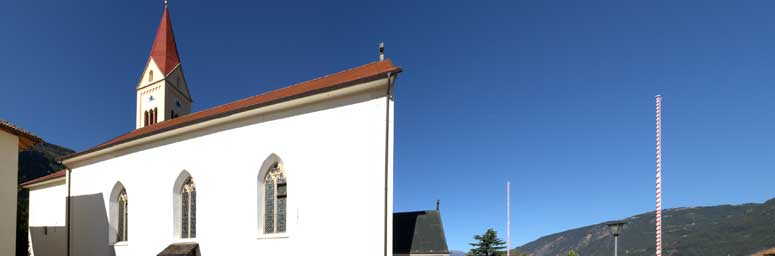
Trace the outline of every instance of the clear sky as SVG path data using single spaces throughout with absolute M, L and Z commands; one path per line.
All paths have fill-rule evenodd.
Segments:
M 231 1 L 171 0 L 170 7 L 178 47 L 197 111 L 377 60 L 377 43 L 386 42 L 386 56 L 405 69 L 396 83 L 395 211 L 432 209 L 439 198 L 450 249 L 468 250 L 473 235 L 493 226 L 505 237 L 505 182 L 512 180 L 512 245 L 519 245 L 551 233 L 650 211 L 654 209 L 654 94 L 664 95 L 664 208 L 760 202 L 775 196 L 775 110 L 775 18 L 773 1 L 429 1 Z M 82 150 L 134 129 L 135 86 L 147 58 L 162 11 L 162 1 L 77 1 L 37 0 L 0 2 L 0 117 L 30 130 L 53 143 Z

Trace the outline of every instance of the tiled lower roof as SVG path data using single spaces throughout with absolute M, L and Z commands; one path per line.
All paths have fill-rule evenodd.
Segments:
M 27 149 L 42 141 L 42 139 L 28 131 L 27 131 L 16 126 L 7 121 L 0 119 L 0 130 L 2 130 L 19 137 L 19 145 L 21 150 Z
M 52 180 L 66 176 L 66 172 L 65 170 L 61 170 L 35 179 L 27 181 L 19 185 L 23 187 Z

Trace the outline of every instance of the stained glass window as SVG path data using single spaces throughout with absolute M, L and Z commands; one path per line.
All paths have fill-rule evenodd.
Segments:
M 189 178 L 182 188 L 181 193 L 181 238 L 192 238 L 196 237 L 196 192 L 195 185 L 192 179 Z
M 190 237 L 196 237 L 196 190 L 192 190 L 190 194 L 191 194 L 191 200 L 190 198 L 191 203 L 190 214 L 190 228 L 189 226 L 190 233 Z
M 285 232 L 286 228 L 286 212 L 287 190 L 287 184 L 284 177 L 280 176 L 278 181 L 277 188 L 277 229 L 276 231 L 280 233 Z
M 274 181 L 270 179 L 265 182 L 265 202 L 264 206 L 265 221 L 264 219 L 265 227 L 265 233 L 274 233 Z
M 287 183 L 280 164 L 275 164 L 269 171 L 264 180 L 264 229 L 264 233 L 268 234 L 273 233 L 281 233 L 286 232 Z
M 117 226 L 118 224 L 117 241 L 119 242 L 128 240 L 128 199 L 127 194 L 125 188 L 119 193 L 118 200 L 118 221 Z

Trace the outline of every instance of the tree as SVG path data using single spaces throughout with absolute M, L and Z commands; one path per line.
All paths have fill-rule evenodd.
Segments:
M 567 256 L 578 256 L 578 253 L 575 252 L 575 250 L 570 250 L 567 254 Z
M 500 250 L 506 249 L 505 242 L 499 239 L 495 230 L 490 228 L 482 235 L 475 235 L 474 238 L 477 242 L 469 244 L 473 247 L 467 255 L 470 256 L 493 256 L 498 255 Z

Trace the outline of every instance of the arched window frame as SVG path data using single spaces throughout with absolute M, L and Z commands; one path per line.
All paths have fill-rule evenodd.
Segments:
M 172 193 L 173 197 L 172 199 L 173 203 L 172 215 L 173 231 L 172 236 L 177 239 L 187 240 L 196 238 L 196 208 L 198 203 L 197 196 L 197 189 L 195 180 L 189 172 L 184 170 L 181 173 L 176 180 L 174 184 Z M 189 184 L 194 186 L 194 193 L 190 194 L 188 198 L 193 198 L 190 209 L 183 200 L 184 192 Z M 183 209 L 184 205 L 190 213 L 193 213 L 193 222 L 188 219 L 186 220 L 191 224 L 185 229 L 189 230 L 184 230 L 183 216 L 184 214 Z M 193 236 L 188 232 L 193 229 Z M 186 231 L 187 235 L 183 235 L 183 231 Z M 188 192 L 191 192 L 190 187 Z
M 129 217 L 128 210 L 128 194 L 126 189 L 121 182 L 117 182 L 114 186 L 111 193 L 109 205 L 110 221 L 108 233 L 109 237 L 109 245 L 115 245 L 126 244 L 129 240 L 129 228 L 128 221 Z
M 148 82 L 151 82 L 153 79 L 153 70 L 150 70 L 148 73 Z
M 288 237 L 291 229 L 289 223 L 291 213 L 289 203 L 288 175 L 282 160 L 277 155 L 273 154 L 264 161 L 259 173 L 257 192 L 258 198 L 257 225 L 259 238 L 267 238 Z M 284 212 L 283 206 L 278 199 L 284 201 Z M 282 190 L 286 193 L 276 193 Z M 272 224 L 267 225 L 268 221 Z M 271 213 L 271 217 L 267 216 Z

